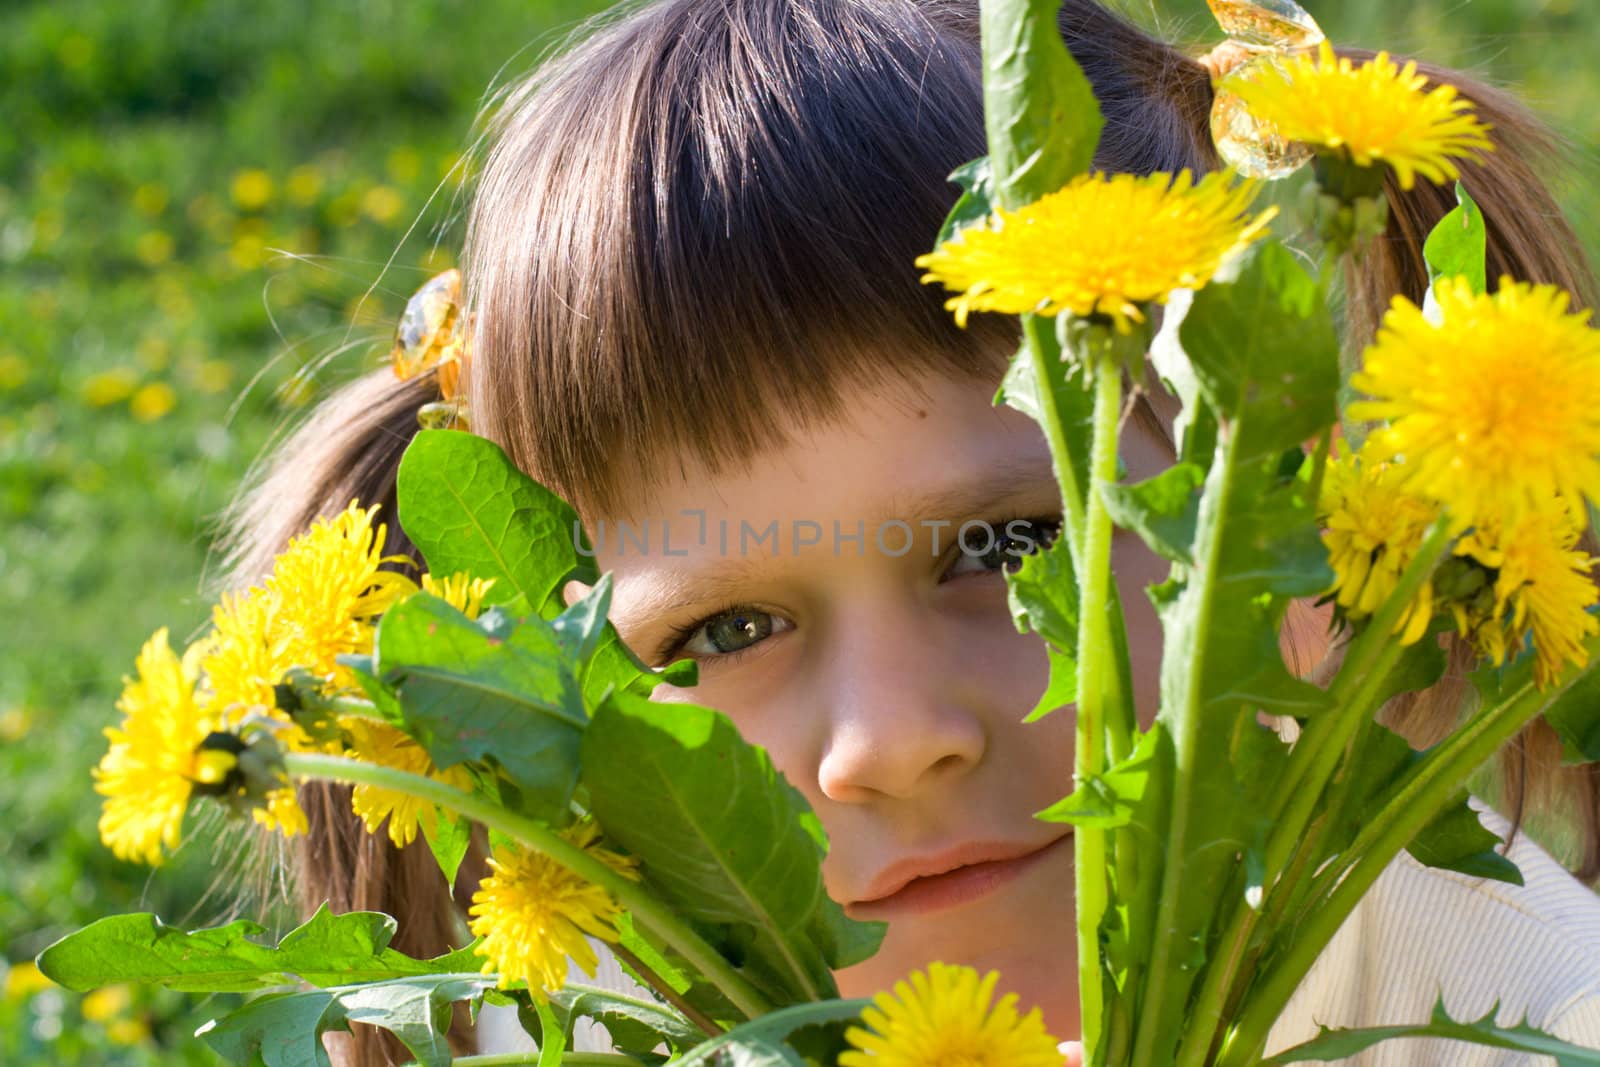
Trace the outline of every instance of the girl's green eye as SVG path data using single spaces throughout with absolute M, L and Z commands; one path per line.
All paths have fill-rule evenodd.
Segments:
M 771 613 L 752 608 L 738 608 L 712 617 L 702 622 L 691 632 L 681 647 L 682 651 L 696 656 L 725 656 L 745 650 L 776 633 L 793 628 L 793 623 Z

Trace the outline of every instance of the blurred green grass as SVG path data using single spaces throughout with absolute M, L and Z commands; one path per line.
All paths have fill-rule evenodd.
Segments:
M 406 295 L 460 245 L 460 203 L 452 174 L 490 82 L 524 69 L 560 28 L 602 5 L 592 0 L 296 0 L 292 3 L 36 0 L 0 9 L 0 406 L 0 648 L 0 966 L 26 960 L 63 932 L 103 914 L 139 909 L 209 922 L 220 905 L 200 898 L 214 878 L 210 839 L 201 836 L 157 874 L 114 861 L 98 844 L 90 776 L 120 683 L 141 641 L 160 625 L 187 636 L 209 610 L 199 591 L 213 523 L 245 468 L 283 420 L 338 380 L 378 358 Z M 1422 54 L 1515 87 L 1572 141 L 1584 165 L 1566 197 L 1592 249 L 1600 244 L 1600 191 L 1593 182 L 1600 99 L 1600 20 L 1572 0 L 1420 0 L 1403 8 L 1383 0 L 1326 0 L 1311 6 L 1335 40 Z M 26 967 L 9 969 L 0 999 L 0 1063 L 211 1064 L 189 1035 L 205 1013 L 189 999 L 131 990 L 83 999 L 33 987 Z M 1212 37 L 1202 4 L 1125 0 L 1122 5 L 1179 39 Z

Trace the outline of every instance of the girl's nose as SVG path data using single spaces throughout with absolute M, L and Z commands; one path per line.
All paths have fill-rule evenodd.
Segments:
M 941 640 L 939 617 L 909 603 L 877 605 L 858 611 L 835 627 L 822 699 L 826 701 L 828 730 L 818 768 L 818 789 L 831 800 L 842 803 L 866 803 L 882 798 L 906 799 L 955 781 L 982 761 L 989 739 L 979 696 L 985 689 L 981 679 L 959 676 L 965 666 L 954 649 Z

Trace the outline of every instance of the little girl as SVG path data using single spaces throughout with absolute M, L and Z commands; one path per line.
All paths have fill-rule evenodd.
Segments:
M 577 506 L 616 582 L 613 617 L 629 646 L 654 665 L 687 655 L 700 662 L 700 686 L 657 694 L 721 707 L 811 801 L 832 838 L 826 884 L 852 915 L 891 923 L 881 954 L 838 977 L 846 995 L 868 995 L 934 959 L 994 969 L 1065 1038 L 1077 1033 L 1070 841 L 1031 816 L 1071 787 L 1071 714 L 1020 725 L 1046 685 L 1044 648 L 1011 625 L 1002 572 L 1016 550 L 1053 537 L 1060 511 L 1044 442 L 1032 421 L 990 402 L 1016 338 L 1009 320 L 978 318 L 959 331 L 914 269 L 955 198 L 944 176 L 985 151 L 976 3 L 971 0 L 660 0 L 613 15 L 505 98 L 473 203 L 463 269 L 474 330 L 467 394 L 470 425 Z M 1457 1017 L 1482 1015 L 1505 992 L 1504 1011 L 1600 1046 L 1600 905 L 1535 846 L 1519 839 L 1514 855 L 1530 881 L 1522 891 L 1398 863 L 1332 948 L 1273 1039 L 1273 1048 L 1313 1035 L 1316 1025 L 1421 1021 L 1441 994 Z M 293 533 L 356 496 L 393 514 L 395 465 L 439 385 L 432 375 L 399 382 L 385 369 L 354 383 L 324 404 L 277 458 L 237 514 L 235 578 L 249 582 Z M 1060 30 L 1094 85 L 1107 121 L 1098 167 L 1139 174 L 1217 168 L 1206 122 L 1214 90 L 1208 67 L 1085 0 L 1066 0 Z M 400 851 L 359 827 L 341 790 L 317 786 L 302 797 L 312 825 L 300 848 L 304 905 L 381 909 L 400 917 L 399 949 L 429 955 L 463 939 L 462 908 L 483 870 L 469 861 L 450 892 L 423 844 Z M 1444 71 L 1423 72 L 1459 85 L 1494 129 L 1499 149 L 1466 170 L 1465 184 L 1490 214 L 1489 273 L 1559 284 L 1588 301 L 1591 282 L 1575 239 L 1539 176 L 1552 157 L 1550 138 L 1507 96 Z M 1427 279 L 1420 240 L 1453 203 L 1451 192 L 1424 184 L 1391 198 L 1390 232 L 1349 285 L 1347 323 L 1359 342 L 1394 292 L 1420 302 Z M 1581 878 L 1600 876 L 1600 785 L 1592 771 L 1562 770 L 1549 732 L 1541 725 L 1504 755 L 1511 816 L 1539 797 L 1582 826 Z M 1143 714 L 1153 716 L 1161 634 L 1141 590 L 1165 570 L 1131 538 L 1117 558 Z M 1168 419 L 1158 396 L 1141 404 L 1125 459 L 1132 477 L 1170 462 Z M 1453 723 L 1463 695 L 1457 680 L 1391 712 L 1419 745 Z M 1379 1047 L 1364 1063 L 1499 1063 L 1493 1052 L 1402 1043 Z M 344 1049 L 351 1063 L 388 1062 L 371 1034 Z M 647 532 L 647 546 L 614 536 L 620 520 Z M 964 526 L 999 533 L 980 547 L 959 535 Z M 1299 644 L 1324 631 L 1308 608 Z

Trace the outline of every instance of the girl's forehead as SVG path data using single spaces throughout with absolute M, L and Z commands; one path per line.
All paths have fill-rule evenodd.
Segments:
M 590 517 L 626 521 L 685 507 L 725 510 L 759 502 L 786 510 L 823 503 L 875 512 L 909 494 L 925 496 L 956 492 L 963 483 L 1006 483 L 1041 472 L 1049 477 L 1049 451 L 1037 426 L 1026 415 L 993 403 L 994 387 L 990 382 L 939 377 L 913 385 L 899 382 L 860 385 L 842 393 L 838 415 L 824 421 L 773 425 L 766 436 L 751 440 L 741 461 L 714 465 L 695 455 L 652 464 L 656 471 L 630 479 L 627 508 L 614 515 Z
M 916 384 L 894 381 L 859 384 L 843 392 L 837 416 L 820 422 L 771 425 L 769 433 L 750 440 L 741 461 L 716 463 L 688 454 L 646 463 L 626 484 L 625 506 L 604 514 L 585 512 L 586 523 L 652 521 L 687 509 L 711 514 L 754 510 L 778 516 L 828 506 L 845 513 L 882 517 L 889 513 L 955 513 L 1011 488 L 1054 484 L 1047 445 L 1036 423 L 1023 413 L 995 403 L 995 384 L 987 380 L 936 376 Z M 1129 420 L 1123 436 L 1124 462 L 1130 478 L 1148 477 L 1172 461 L 1169 438 L 1155 427 L 1165 420 L 1150 413 Z

